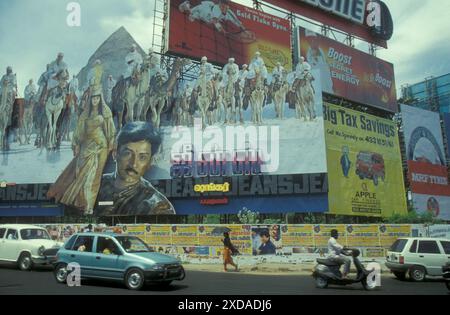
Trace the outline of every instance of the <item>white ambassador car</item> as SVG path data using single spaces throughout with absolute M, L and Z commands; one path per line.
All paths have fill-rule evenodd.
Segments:
M 56 257 L 57 250 L 64 244 L 52 240 L 47 231 L 47 230 L 41 227 L 29 225 L 8 224 L 10 225 L 0 225 L 0 261 L 16 263 L 20 270 L 30 270 L 33 266 L 42 265 L 50 265 Z

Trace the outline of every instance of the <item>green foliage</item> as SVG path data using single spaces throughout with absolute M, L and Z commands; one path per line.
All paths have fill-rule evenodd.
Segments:
M 221 222 L 220 217 L 221 219 L 221 216 L 217 214 L 212 214 L 214 215 L 206 215 L 203 222 L 205 223 L 203 224 L 220 224 Z
M 436 218 L 433 214 L 429 212 L 423 213 L 418 214 L 416 211 L 409 211 L 407 214 L 403 215 L 399 214 L 395 214 L 392 216 L 388 218 L 383 219 L 383 223 L 394 224 L 436 224 L 443 223 L 443 221 Z
M 239 211 L 238 216 L 239 220 L 241 224 L 259 224 L 260 222 L 259 216 L 260 216 L 259 212 L 254 212 L 244 207 L 243 209 Z

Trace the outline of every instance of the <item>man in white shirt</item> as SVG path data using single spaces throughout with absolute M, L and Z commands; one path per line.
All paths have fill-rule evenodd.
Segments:
M 351 262 L 351 260 L 346 256 L 342 254 L 342 250 L 345 248 L 337 242 L 339 235 L 338 231 L 334 229 L 335 230 L 331 230 L 330 234 L 331 236 L 328 242 L 328 259 L 340 264 L 340 265 L 344 265 L 343 275 L 343 279 L 347 277 L 350 270 Z

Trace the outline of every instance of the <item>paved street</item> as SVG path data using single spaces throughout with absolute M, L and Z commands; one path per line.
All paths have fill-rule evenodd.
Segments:
M 36 270 L 31 272 L 21 272 L 11 267 L 3 266 L 0 269 L 0 295 L 11 294 L 60 294 L 64 295 L 71 294 L 99 294 L 118 295 L 133 294 L 156 295 L 164 294 L 173 295 L 222 295 L 226 296 L 241 295 L 293 295 L 312 294 L 316 295 L 325 294 L 368 294 L 375 295 L 386 294 L 390 295 L 401 294 L 411 295 L 418 294 L 450 295 L 444 284 L 439 280 L 432 280 L 422 283 L 404 282 L 397 280 L 388 274 L 382 277 L 382 288 L 372 292 L 365 292 L 360 284 L 346 287 L 333 287 L 323 290 L 317 289 L 311 276 L 307 275 L 278 275 L 274 276 L 266 275 L 251 275 L 239 273 L 213 273 L 194 271 L 188 271 L 186 279 L 181 282 L 175 282 L 171 287 L 164 289 L 150 285 L 140 292 L 133 292 L 128 290 L 120 283 L 96 281 L 83 281 L 81 287 L 71 288 L 56 283 L 51 270 L 45 269 Z

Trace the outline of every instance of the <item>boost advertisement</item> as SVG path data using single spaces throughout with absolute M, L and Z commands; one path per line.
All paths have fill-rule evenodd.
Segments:
M 398 112 L 396 89 L 394 72 L 394 68 L 392 64 L 358 50 L 345 45 L 326 37 L 301 27 L 297 28 L 297 46 L 294 50 L 298 57 L 303 56 L 313 69 L 320 72 L 323 92 L 331 94 L 356 102 L 392 112 Z
M 258 50 L 266 61 L 268 69 L 272 69 L 279 61 L 287 70 L 292 68 L 290 29 L 289 21 L 233 2 L 190 0 L 171 0 L 170 4 L 168 52 L 197 59 L 206 56 L 214 63 L 224 64 L 228 62 L 228 58 L 234 57 L 238 65 L 248 64 Z
M 420 212 L 431 212 L 439 218 L 446 220 L 450 220 L 450 186 L 448 180 L 448 172 L 446 162 L 443 140 L 440 117 L 439 113 L 428 111 L 405 105 L 401 105 L 402 117 L 409 174 L 409 180 L 411 187 L 414 208 Z
M 329 175 L 329 181 L 334 184 L 330 186 L 329 197 L 330 213 L 344 215 L 353 215 L 379 217 L 388 217 L 394 214 L 407 214 L 406 197 L 404 185 L 401 157 L 396 125 L 391 121 L 331 104 L 324 103 L 325 131 Z

